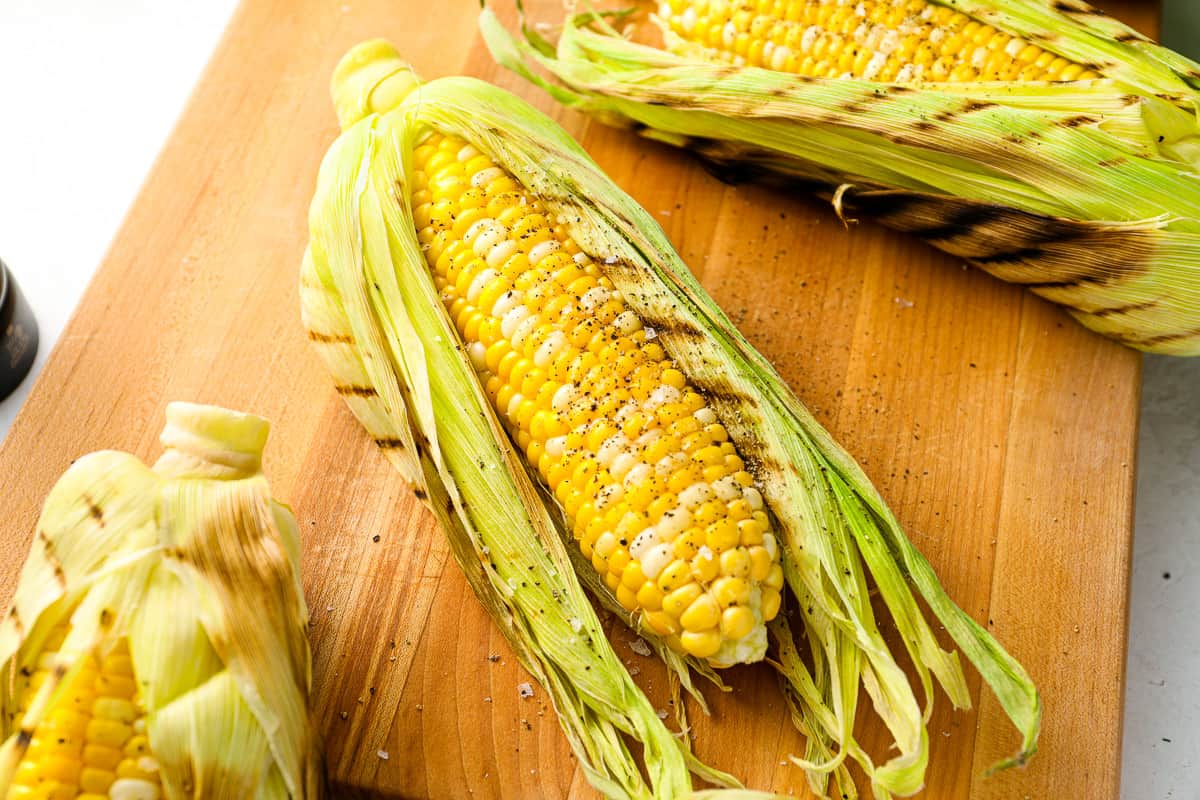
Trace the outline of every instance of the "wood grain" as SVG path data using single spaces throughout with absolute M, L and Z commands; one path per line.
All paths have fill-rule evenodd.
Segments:
M 1041 752 L 1028 769 L 983 779 L 983 770 L 1017 744 L 997 704 L 971 675 L 977 710 L 955 713 L 938 698 L 926 797 L 946 799 L 1045 797 L 1117 798 L 1139 356 L 1083 330 L 1058 310 L 906 237 L 865 224 L 846 229 L 823 205 L 760 188 L 721 185 L 684 155 L 567 113 L 492 62 L 475 31 L 475 0 L 447 2 L 244 0 L 172 137 L 0 452 L 0 484 L 9 520 L 0 543 L 0 601 L 8 600 L 44 494 L 74 456 L 111 446 L 153 458 L 165 403 L 176 398 L 219 403 L 265 415 L 275 422 L 265 465 L 277 495 L 293 505 L 305 535 L 304 569 L 315 650 L 315 703 L 338 793 L 412 797 L 593 797 L 558 728 L 545 693 L 519 697 L 523 673 L 458 574 L 431 519 L 367 440 L 333 391 L 298 323 L 296 273 L 306 238 L 306 212 L 321 155 L 337 131 L 325 89 L 333 66 L 350 44 L 375 35 L 393 39 L 425 77 L 470 73 L 512 89 L 555 116 L 656 217 L 698 276 L 833 433 L 859 458 L 955 598 L 1023 661 L 1042 689 L 1047 711 Z M 767 669 L 730 671 L 731 694 L 712 693 L 712 718 L 691 709 L 699 756 L 758 787 L 806 797 L 803 773 L 782 760 L 803 747 Z M 659 708 L 668 703 L 664 671 L 629 648 L 632 635 L 617 626 L 611 639 Z M 1153 32 L 1157 4 L 1108 2 L 1109 10 Z M 880 727 L 867 721 L 862 738 L 877 753 L 886 745 Z M 526 3 L 552 20 L 556 1 Z

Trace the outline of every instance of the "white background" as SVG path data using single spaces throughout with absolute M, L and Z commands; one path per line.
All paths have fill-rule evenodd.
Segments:
M 14 271 L 37 316 L 43 338 L 35 371 L 41 366 L 107 248 L 201 72 L 236 4 L 232 0 L 0 0 L 0 254 Z M 1200 799 L 1200 441 L 1200 360 L 1147 358 L 1143 404 L 1127 694 L 1122 796 L 1131 800 Z M 6 433 L 32 382 L 0 405 L 0 435 Z

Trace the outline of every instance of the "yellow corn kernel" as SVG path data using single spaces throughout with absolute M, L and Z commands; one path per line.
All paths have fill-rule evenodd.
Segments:
M 695 600 L 701 596 L 702 591 L 699 585 L 695 583 L 690 583 L 671 592 L 664 597 L 662 607 L 663 611 L 674 618 L 679 618 Z
M 116 779 L 116 774 L 111 771 L 87 767 L 82 769 L 79 781 L 79 787 L 84 792 L 103 795 L 107 793 L 111 785 Z
M 771 587 L 764 587 L 762 595 L 762 612 L 765 618 L 773 618 L 778 614 L 781 603 L 781 595 L 779 590 Z
M 716 654 L 720 648 L 721 642 L 721 635 L 715 628 L 699 632 L 685 631 L 679 636 L 682 649 L 696 657 L 705 658 Z
M 753 581 L 760 582 L 764 581 L 769 577 L 772 565 L 772 560 L 770 554 L 766 548 L 762 546 L 751 546 L 748 551 L 750 562 L 750 576 Z
M 711 591 L 721 608 L 728 608 L 738 605 L 745 605 L 750 600 L 750 587 L 747 581 L 741 578 L 731 577 L 722 577 L 713 582 Z
M 87 744 L 83 750 L 83 762 L 89 767 L 104 771 L 115 771 L 123 756 L 121 750 L 103 745 Z
M 743 549 L 731 549 L 722 553 L 720 557 L 720 570 L 722 575 L 744 578 L 749 576 L 751 571 L 751 556 Z
M 664 595 L 662 591 L 651 581 L 647 581 L 638 591 L 636 596 L 639 607 L 643 608 L 649 611 L 656 611 L 661 609 Z
M 720 621 L 722 634 L 728 638 L 739 639 L 748 634 L 753 628 L 755 624 L 753 613 L 746 606 L 736 606 L 725 609 L 721 614 Z
M 680 617 L 680 623 L 686 631 L 703 631 L 717 626 L 720 620 L 721 613 L 716 602 L 710 594 L 704 594 L 695 599 Z
M 676 633 L 680 630 L 677 619 L 662 611 L 649 611 L 645 613 L 644 617 L 648 625 L 657 633 L 664 636 Z

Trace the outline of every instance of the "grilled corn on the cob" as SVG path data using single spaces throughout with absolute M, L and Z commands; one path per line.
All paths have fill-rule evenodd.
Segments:
M 1195 179 L 1200 131 L 1193 109 L 1200 96 L 1200 65 L 1158 46 L 1120 23 L 1074 0 L 1051 5 L 1041 0 L 860 0 L 662 0 L 657 17 L 667 49 L 627 41 L 594 13 L 569 18 L 555 47 L 526 25 L 520 42 L 486 9 L 480 23 L 497 60 L 547 89 L 556 100 L 696 153 L 729 179 L 763 175 L 794 189 L 823 191 L 843 215 L 870 217 L 899 230 L 911 232 L 1003 279 L 1016 282 L 1065 307 L 1087 327 L 1141 350 L 1184 355 L 1200 353 L 1200 183 Z M 533 71 L 537 64 L 559 81 L 553 84 Z
M 760 659 L 766 650 L 765 622 L 779 611 L 783 578 L 777 547 L 761 497 L 716 414 L 673 365 L 608 280 L 547 209 L 495 163 L 459 137 L 434 134 L 413 152 L 413 203 L 416 227 L 442 298 L 497 413 L 507 422 L 517 445 L 564 510 L 581 549 L 625 610 L 636 612 L 675 649 L 723 665 Z
M 299 581 L 299 534 L 288 509 L 272 500 L 259 463 L 268 428 L 265 420 L 216 408 L 175 403 L 168 406 L 163 455 L 151 470 L 129 454 L 105 451 L 78 459 L 49 493 L 11 609 L 0 625 L 0 663 L 6 676 L 0 688 L 0 797 L 9 800 L 157 800 L 161 798 L 317 798 L 321 795 L 320 761 L 307 707 L 310 663 L 306 634 L 307 615 Z
M 958 706 L 970 701 L 957 656 L 942 651 L 913 594 L 914 587 L 996 693 L 1022 734 L 1019 762 L 1033 753 L 1040 722 L 1040 700 L 1022 668 L 949 599 L 856 464 L 833 442 L 698 285 L 648 215 L 614 185 L 559 127 L 514 96 L 470 78 L 445 78 L 422 86 L 390 46 L 374 41 L 351 50 L 335 73 L 333 90 L 344 131 L 325 156 L 310 216 L 310 249 L 301 272 L 305 325 L 354 413 L 437 514 L 466 575 L 524 663 L 554 696 L 560 719 L 594 786 L 621 796 L 679 797 L 690 787 L 681 753 L 609 648 L 573 575 L 563 540 L 571 541 L 582 580 L 675 660 L 674 646 L 699 668 L 762 657 L 755 631 L 764 623 L 787 654 L 792 635 L 778 610 L 780 582 L 798 601 L 812 659 L 779 662 L 811 735 L 807 766 L 819 792 L 832 772 L 842 791 L 853 790 L 842 764 L 848 755 L 866 768 L 879 797 L 916 792 L 923 779 L 929 743 L 921 705 L 876 625 L 866 581 L 869 573 L 896 623 L 929 703 L 935 679 Z M 864 688 L 896 743 L 890 761 L 875 765 L 854 741 L 859 693 Z M 630 733 L 643 743 L 651 786 L 644 784 L 616 732 Z

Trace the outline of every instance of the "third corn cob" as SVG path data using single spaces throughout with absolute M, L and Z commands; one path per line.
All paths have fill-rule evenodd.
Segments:
M 1140 350 L 1185 355 L 1200 352 L 1200 185 L 1195 178 L 1200 130 L 1192 110 L 1200 98 L 1200 66 L 1077 1 L 1010 0 L 664 0 L 655 19 L 663 29 L 666 49 L 629 41 L 592 13 L 570 17 L 555 47 L 524 25 L 525 41 L 516 41 L 487 9 L 480 22 L 496 59 L 549 90 L 559 101 L 696 153 L 729 179 L 769 176 L 793 189 L 823 191 L 844 218 L 866 216 L 927 239 L 936 246 L 1064 306 L 1090 328 Z M 542 65 L 561 83 L 550 83 L 530 67 Z

